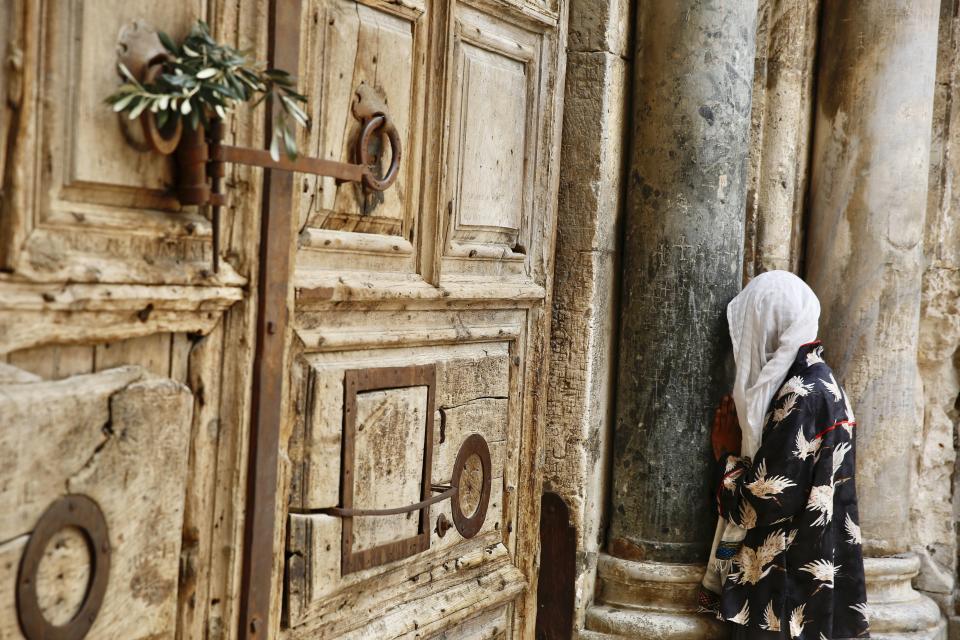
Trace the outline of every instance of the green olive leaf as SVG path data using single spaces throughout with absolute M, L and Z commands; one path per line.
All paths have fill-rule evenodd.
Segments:
M 297 92 L 297 79 L 286 70 L 270 68 L 265 62 L 256 60 L 251 50 L 242 50 L 217 42 L 211 35 L 209 25 L 199 19 L 192 27 L 187 37 L 178 45 L 167 33 L 157 32 L 163 47 L 172 54 L 163 61 L 162 71 L 151 84 L 145 86 L 136 79 L 128 68 L 120 63 L 119 71 L 125 82 L 104 100 L 114 112 L 126 114 L 130 119 L 135 119 L 148 109 L 156 115 L 158 126 L 163 126 L 182 117 L 193 128 L 208 123 L 209 117 L 225 118 L 239 102 L 245 102 L 256 108 L 266 97 L 279 106 L 270 145 L 270 156 L 279 161 L 282 149 L 291 159 L 297 155 L 295 125 L 310 127 L 306 96 Z

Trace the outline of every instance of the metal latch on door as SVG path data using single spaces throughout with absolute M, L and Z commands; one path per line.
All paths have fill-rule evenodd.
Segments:
M 228 203 L 221 187 L 226 163 L 251 165 L 265 168 L 333 177 L 340 181 L 361 183 L 367 188 L 378 191 L 385 191 L 394 183 L 398 175 L 402 149 L 399 135 L 383 104 L 368 85 L 361 85 L 356 92 L 352 112 L 362 123 L 361 135 L 357 138 L 356 157 L 360 160 L 356 164 L 311 157 L 298 157 L 295 161 L 283 155 L 275 161 L 267 150 L 248 148 L 221 144 L 225 134 L 223 121 L 218 119 L 212 121 L 208 132 L 200 126 L 195 130 L 186 128 L 175 150 L 178 171 L 177 186 L 177 197 L 181 204 L 211 205 L 213 232 L 213 269 L 218 270 L 220 208 Z M 369 150 L 376 138 L 385 134 L 391 146 L 391 163 L 384 176 L 378 177 L 374 171 L 376 160 Z
M 370 85 L 362 84 L 355 90 L 352 114 L 362 124 L 354 152 L 356 163 L 343 162 L 313 157 L 290 158 L 282 155 L 276 161 L 267 150 L 242 147 L 223 144 L 225 126 L 220 118 L 211 118 L 207 128 L 201 124 L 195 129 L 183 126 L 181 120 L 171 131 L 161 131 L 149 111 L 142 112 L 140 119 L 146 143 L 151 150 L 164 155 L 173 155 L 177 164 L 175 194 L 181 205 L 211 205 L 211 215 L 214 273 L 219 270 L 220 220 L 221 208 L 228 203 L 223 183 L 226 163 L 250 165 L 273 170 L 289 171 L 331 177 L 343 182 L 356 182 L 371 190 L 384 191 L 396 182 L 402 155 L 400 136 L 388 112 L 385 102 Z M 151 82 L 161 70 L 165 54 L 157 41 L 128 42 L 124 63 L 146 82 Z M 390 142 L 391 164 L 381 177 L 375 171 L 380 154 L 371 153 L 371 147 L 384 137 Z

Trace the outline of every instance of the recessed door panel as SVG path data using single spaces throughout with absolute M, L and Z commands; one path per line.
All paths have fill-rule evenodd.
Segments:
M 5 515 L 0 522 L 0 638 L 22 638 L 24 627 L 48 634 L 50 626 L 88 627 L 87 637 L 143 639 L 173 638 L 176 630 L 176 609 L 189 438 L 193 398 L 187 387 L 170 379 L 153 378 L 140 367 L 122 367 L 95 374 L 70 377 L 54 382 L 41 381 L 0 385 L 0 414 L 5 417 L 0 442 L 0 505 Z
M 444 271 L 477 275 L 502 273 L 520 275 L 527 273 L 525 255 L 529 249 L 537 176 L 537 142 L 540 135 L 539 107 L 541 96 L 539 66 L 542 42 L 541 35 L 500 19 L 482 10 L 458 4 L 454 20 L 453 70 L 449 114 L 451 135 L 448 152 L 446 183 L 450 207 L 446 230 L 445 255 L 449 257 Z
M 302 16 L 301 68 L 316 122 L 307 137 L 311 155 L 346 160 L 358 128 L 348 107 L 359 82 L 375 87 L 396 117 L 405 149 L 398 182 L 382 195 L 320 178 L 295 178 L 299 215 L 291 315 L 292 341 L 288 359 L 290 421 L 280 435 L 290 473 L 284 478 L 286 542 L 282 633 L 286 638 L 529 637 L 537 539 L 543 365 L 548 349 L 549 290 L 555 213 L 563 32 L 560 0 L 308 0 Z M 432 384 L 410 380 L 370 388 L 354 382 L 415 367 L 432 370 Z
M 184 37 L 196 20 L 205 17 L 206 1 L 159 3 L 142 0 L 123 3 L 70 1 L 41 3 L 42 26 L 28 37 L 37 39 L 37 56 L 25 72 L 36 78 L 35 102 L 24 106 L 31 118 L 14 121 L 19 129 L 11 134 L 33 133 L 35 144 L 16 148 L 19 155 L 7 159 L 19 169 L 8 198 L 17 205 L 5 211 L 10 217 L 0 228 L 0 243 L 8 251 L 0 260 L 29 278 L 48 281 L 161 283 L 166 284 L 241 284 L 242 280 L 227 263 L 216 276 L 211 271 L 211 225 L 197 208 L 182 207 L 172 194 L 173 159 L 148 151 L 137 140 L 139 124 L 116 114 L 103 101 L 122 83 L 117 68 L 121 33 L 153 28 L 168 32 L 175 40 Z
M 503 340 L 476 344 L 423 347 L 413 353 L 405 349 L 304 355 L 301 395 L 304 419 L 294 434 L 294 482 L 300 501 L 290 522 L 290 564 L 286 575 L 291 627 L 318 617 L 332 601 L 331 596 L 365 582 L 374 589 L 407 562 L 442 558 L 452 548 L 469 541 L 478 547 L 510 543 L 504 486 L 511 484 L 517 461 L 509 446 L 519 438 L 519 422 L 510 416 L 519 381 L 511 361 L 516 342 Z M 456 480 L 460 494 L 420 510 L 384 516 L 340 517 L 324 507 L 387 509 L 408 506 L 449 489 Z M 476 529 L 461 534 L 453 508 L 456 503 L 465 522 L 479 514 Z M 470 438 L 483 440 L 482 450 L 470 453 L 463 448 Z M 403 546 L 425 530 L 427 535 L 420 547 Z M 421 517 L 426 517 L 427 528 L 421 530 Z M 344 407 L 340 412 L 327 409 L 334 406 Z M 429 461 L 429 473 L 425 473 L 424 462 Z M 425 481 L 431 490 L 423 492 Z
M 358 88 L 365 84 L 386 106 L 391 120 L 397 129 L 402 147 L 399 178 L 391 188 L 383 192 L 373 191 L 357 183 L 339 183 L 332 177 L 298 176 L 302 262 L 319 267 L 343 267 L 343 251 L 384 254 L 377 260 L 360 259 L 353 268 L 412 270 L 421 159 L 420 145 L 423 114 L 422 108 L 428 12 L 426 2 L 387 3 L 375 1 L 313 0 L 305 8 L 304 54 L 304 87 L 311 97 L 310 109 L 314 124 L 306 138 L 310 155 L 344 162 L 356 162 L 356 144 L 362 126 L 352 111 Z M 378 146 L 374 151 L 379 156 L 378 172 L 384 173 L 390 161 L 390 152 Z M 363 237 L 368 235 L 389 237 L 381 241 Z

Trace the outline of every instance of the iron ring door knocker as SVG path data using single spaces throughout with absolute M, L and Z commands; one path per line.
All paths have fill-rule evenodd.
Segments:
M 86 496 L 75 494 L 61 497 L 52 503 L 37 522 L 23 552 L 17 576 L 16 605 L 21 630 L 28 640 L 80 640 L 86 636 L 93 624 L 102 605 L 109 577 L 110 565 L 110 548 L 107 523 L 103 513 L 95 501 Z M 46 619 L 40 606 L 37 588 L 38 570 L 48 544 L 56 533 L 68 527 L 75 527 L 81 531 L 90 552 L 91 564 L 91 574 L 83 601 L 78 611 L 70 621 L 63 625 L 55 626 Z
M 182 136 L 183 122 L 180 118 L 174 118 L 169 121 L 174 124 L 169 124 L 162 129 L 157 126 L 155 114 L 146 109 L 139 117 L 143 129 L 143 133 L 149 147 L 155 151 L 164 155 L 170 155 L 175 151 Z M 162 72 L 164 57 L 148 66 L 144 74 L 143 83 L 152 84 Z

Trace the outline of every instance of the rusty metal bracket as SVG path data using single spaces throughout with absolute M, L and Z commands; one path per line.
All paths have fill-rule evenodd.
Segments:
M 110 547 L 107 524 L 104 515 L 96 502 L 86 496 L 74 494 L 61 497 L 52 503 L 37 522 L 26 545 L 20 564 L 17 578 L 16 605 L 21 629 L 27 640 L 79 640 L 85 637 L 95 621 L 105 595 L 110 569 Z M 47 546 L 53 536 L 67 527 L 75 527 L 83 533 L 90 552 L 91 562 L 91 576 L 82 605 L 73 618 L 64 625 L 54 626 L 44 616 L 39 603 L 37 588 L 37 572 Z
M 436 377 L 435 365 L 423 365 L 347 370 L 344 375 L 344 414 L 341 477 L 341 503 L 337 508 L 343 512 L 341 544 L 341 571 L 343 575 L 408 557 L 427 550 L 430 545 L 430 505 L 453 494 L 453 488 L 449 487 L 440 495 L 430 496 L 436 488 L 432 481 L 433 447 Z M 426 405 L 424 409 L 424 431 L 422 443 L 424 453 L 419 504 L 383 510 L 396 513 L 418 512 L 416 533 L 407 537 L 361 550 L 354 549 L 354 515 L 362 516 L 364 511 L 378 511 L 354 507 L 356 436 L 361 425 L 357 424 L 357 394 L 371 391 L 404 388 L 414 386 L 427 386 Z
M 176 197 L 182 205 L 211 206 L 211 221 L 213 236 L 213 271 L 219 270 L 220 225 L 221 208 L 227 204 L 227 197 L 223 190 L 224 164 L 229 163 L 257 166 L 269 169 L 333 177 L 340 181 L 360 183 L 370 190 L 384 191 L 392 186 L 398 176 L 402 154 L 400 135 L 388 112 L 385 100 L 369 85 L 361 83 L 354 95 L 352 110 L 361 127 L 354 152 L 355 163 L 333 161 L 321 158 L 307 157 L 273 159 L 266 150 L 224 145 L 224 128 L 221 120 L 212 117 L 206 130 L 201 124 L 195 129 L 184 127 L 181 118 L 175 118 L 162 130 L 156 125 L 155 114 L 146 110 L 139 117 L 143 139 L 124 128 L 124 135 L 135 148 L 174 156 L 177 164 Z M 122 29 L 118 45 L 118 58 L 139 81 L 149 85 L 162 70 L 170 55 L 163 46 L 156 31 L 144 21 L 135 21 Z M 378 155 L 371 152 L 371 145 L 384 136 L 390 144 L 391 158 L 389 167 L 382 176 L 377 175 Z M 122 126 L 128 127 L 126 118 L 121 117 Z
M 183 131 L 175 151 L 178 167 L 177 199 L 183 204 L 210 205 L 213 230 L 213 270 L 218 272 L 221 207 L 227 204 L 226 194 L 222 191 L 222 180 L 225 175 L 224 164 L 229 163 L 257 166 L 269 169 L 333 177 L 341 181 L 361 183 L 370 189 L 381 191 L 388 189 L 397 179 L 402 153 L 402 149 L 399 133 L 387 114 L 379 111 L 365 118 L 357 144 L 356 155 L 360 163 L 347 163 L 312 157 L 289 158 L 285 156 L 275 159 L 266 150 L 224 145 L 224 125 L 220 119 L 211 120 L 208 132 L 201 128 Z M 373 141 L 380 135 L 386 136 L 391 148 L 391 162 L 384 176 L 377 176 L 373 171 L 378 159 L 369 151 Z M 161 132 L 152 131 L 147 136 L 148 140 L 162 140 L 167 146 L 154 145 L 157 152 L 169 148 L 169 138 L 164 138 Z
M 435 485 L 431 489 L 442 492 L 426 500 L 406 506 L 383 509 L 374 509 L 352 508 L 333 507 L 317 510 L 317 512 L 341 517 L 360 517 L 396 515 L 421 510 L 428 506 L 441 502 L 447 499 L 452 499 L 458 494 L 458 487 Z

